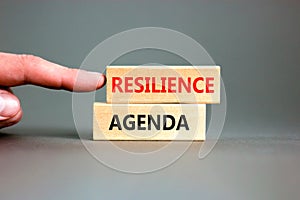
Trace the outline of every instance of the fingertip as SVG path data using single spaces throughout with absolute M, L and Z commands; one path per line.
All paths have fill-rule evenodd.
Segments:
M 11 126 L 16 124 L 22 119 L 23 113 L 21 108 L 15 115 L 5 120 L 0 120 L 0 128 L 3 128 Z
M 74 75 L 75 79 L 73 82 L 73 91 L 78 92 L 87 92 L 94 91 L 103 87 L 106 81 L 106 79 L 105 75 L 102 74 L 97 72 L 91 72 L 83 70 L 79 70 L 76 77 Z M 67 85 L 67 81 L 65 81 L 65 86 Z
M 100 74 L 100 77 L 97 85 L 97 89 L 99 89 L 103 87 L 106 83 L 106 76 L 104 74 Z
M 19 112 L 20 112 L 21 108 L 19 100 L 13 95 L 11 94 L 1 94 L 0 97 L 0 120 L 5 120 L 10 118 L 14 116 Z

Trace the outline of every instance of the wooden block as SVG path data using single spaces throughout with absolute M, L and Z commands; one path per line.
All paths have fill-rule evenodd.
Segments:
M 107 78 L 107 102 L 110 103 L 188 103 L 196 103 L 209 104 L 220 103 L 220 66 L 108 66 L 106 74 Z
M 206 110 L 206 104 L 116 104 L 94 103 L 93 134 L 93 139 L 96 140 L 205 140 Z

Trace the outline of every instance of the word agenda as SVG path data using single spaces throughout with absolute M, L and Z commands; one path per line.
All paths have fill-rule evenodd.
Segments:
M 120 121 L 119 116 L 115 114 L 112 118 L 109 128 L 109 130 L 111 130 L 115 127 L 119 129 L 117 130 L 122 130 L 122 126 L 127 130 L 152 130 L 152 127 L 156 129 L 157 130 L 170 130 L 176 128 L 176 130 L 180 130 L 180 128 L 185 128 L 185 130 L 189 130 L 189 128 L 185 115 L 181 115 L 177 123 L 176 120 L 174 116 L 170 115 L 160 115 L 156 115 L 156 117 L 149 115 L 140 114 L 136 116 L 132 114 L 129 114 L 124 117 L 121 124 Z M 167 124 L 167 122 L 168 121 L 171 123 Z

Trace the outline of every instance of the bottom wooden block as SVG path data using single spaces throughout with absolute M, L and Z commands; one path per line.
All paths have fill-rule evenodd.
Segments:
M 96 140 L 205 140 L 206 110 L 206 104 L 116 104 L 94 103 L 93 132 L 93 139 Z

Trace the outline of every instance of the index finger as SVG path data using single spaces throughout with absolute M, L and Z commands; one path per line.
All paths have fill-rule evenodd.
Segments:
M 31 84 L 54 89 L 65 89 L 65 90 L 82 92 L 87 91 L 92 91 L 101 88 L 105 83 L 105 77 L 103 74 L 94 72 L 88 72 L 83 70 L 68 68 L 48 61 L 36 56 L 30 55 L 20 55 L 5 53 L 0 53 L 0 86 L 4 86 L 8 87 L 21 85 L 26 84 Z

